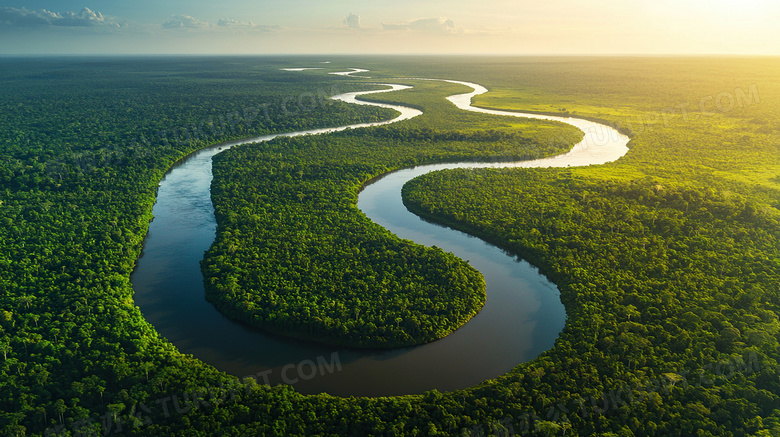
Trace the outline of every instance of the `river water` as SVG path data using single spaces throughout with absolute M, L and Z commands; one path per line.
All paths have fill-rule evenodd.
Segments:
M 497 376 L 551 348 L 564 325 L 566 316 L 557 289 L 533 267 L 478 239 L 448 228 L 425 222 L 405 209 L 399 192 L 406 181 L 430 171 L 460 167 L 539 167 L 600 164 L 614 160 L 626 153 L 628 138 L 606 126 L 581 119 L 534 115 L 474 108 L 470 103 L 473 96 L 488 91 L 478 84 L 450 81 L 472 87 L 475 91 L 447 98 L 461 109 L 494 114 L 555 120 L 575 125 L 586 133 L 585 138 L 568 153 L 553 158 L 515 163 L 462 163 L 422 166 L 390 173 L 366 186 L 359 195 L 358 206 L 368 217 L 401 237 L 429 246 L 435 245 L 468 261 L 484 275 L 487 286 L 487 303 L 480 313 L 460 329 L 443 339 L 421 346 L 391 350 L 359 350 L 300 341 L 272 335 L 227 318 L 206 301 L 199 262 L 216 237 L 216 226 L 210 194 L 212 156 L 235 145 L 266 141 L 281 135 L 261 136 L 202 149 L 174 166 L 161 181 L 143 253 L 131 278 L 135 291 L 135 301 L 148 321 L 183 353 L 190 354 L 221 370 L 242 378 L 252 376 L 261 383 L 287 383 L 304 393 L 328 393 L 341 396 L 385 396 L 420 393 L 433 389 L 448 391 L 468 387 Z M 418 110 L 400 106 L 362 102 L 356 97 L 373 92 L 346 93 L 333 98 L 346 102 L 391 107 L 401 114 L 390 121 L 282 134 L 286 136 L 329 133 L 339 130 L 399 122 L 422 114 Z M 388 84 L 388 89 L 379 92 L 399 91 L 410 87 Z

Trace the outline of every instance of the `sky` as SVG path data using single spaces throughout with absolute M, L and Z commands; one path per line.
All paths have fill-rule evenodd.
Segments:
M 376 2 L 368 0 L 166 0 L 0 0 L 0 54 L 406 54 L 618 55 L 623 54 L 651 55 L 670 54 L 780 55 L 780 2 L 773 0 L 532 0 L 399 0 Z

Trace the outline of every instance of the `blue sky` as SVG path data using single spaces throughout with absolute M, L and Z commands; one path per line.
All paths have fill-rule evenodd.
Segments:
M 365 0 L 290 0 L 286 1 L 246 0 L 197 1 L 107 0 L 0 0 L 0 54 L 253 54 L 304 53 L 319 54 L 409 53 L 562 54 L 747 54 L 780 55 L 780 6 L 769 0 L 591 0 L 587 2 L 571 0 L 486 0 L 479 2 L 460 0 L 395 0 L 391 2 L 373 2 Z

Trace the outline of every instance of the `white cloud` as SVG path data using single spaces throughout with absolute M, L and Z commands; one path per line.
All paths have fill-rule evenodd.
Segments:
M 461 29 L 456 28 L 453 20 L 441 17 L 437 18 L 418 19 L 407 23 L 393 24 L 383 24 L 383 30 L 402 30 L 423 32 L 436 33 L 452 33 L 459 32 Z
M 118 21 L 115 17 L 104 16 L 103 14 L 85 7 L 80 12 L 76 13 L 71 11 L 61 12 L 54 12 L 43 9 L 36 11 L 23 8 L 4 7 L 0 9 L 0 26 L 21 27 L 49 26 L 92 27 L 112 27 L 116 28 L 125 26 L 127 24 Z
M 255 23 L 251 21 L 246 22 L 244 21 L 229 19 L 222 18 L 218 21 L 217 25 L 223 27 L 255 27 Z
M 218 20 L 217 26 L 224 28 L 237 28 L 252 29 L 260 31 L 268 32 L 280 29 L 279 26 L 271 25 L 261 25 L 257 24 L 252 21 L 243 21 L 231 19 L 222 18 Z
M 191 16 L 185 15 L 173 15 L 170 20 L 162 24 L 162 28 L 173 29 L 192 29 L 205 28 L 209 27 L 209 22 L 201 21 Z
M 344 24 L 345 24 L 350 28 L 354 29 L 358 29 L 361 28 L 360 17 L 357 13 L 350 13 L 344 20 Z

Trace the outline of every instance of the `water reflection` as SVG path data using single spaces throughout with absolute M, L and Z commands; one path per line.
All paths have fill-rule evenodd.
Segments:
M 161 181 L 154 216 L 138 266 L 131 278 L 136 292 L 135 301 L 148 321 L 183 353 L 191 354 L 223 371 L 242 377 L 251 375 L 274 384 L 295 381 L 295 389 L 305 393 L 327 393 L 346 396 L 382 396 L 420 393 L 434 388 L 444 391 L 464 388 L 505 373 L 517 364 L 534 358 L 552 346 L 565 321 L 565 313 L 556 288 L 533 267 L 474 237 L 424 221 L 406 210 L 401 203 L 400 190 L 406 181 L 426 172 L 446 168 L 600 164 L 625 154 L 614 146 L 586 147 L 588 138 L 565 157 L 511 164 L 469 163 L 423 166 L 391 173 L 367 186 L 360 194 L 358 206 L 368 217 L 400 236 L 425 245 L 436 245 L 468 261 L 486 277 L 488 301 L 481 312 L 462 328 L 445 338 L 427 345 L 386 351 L 348 349 L 279 337 L 228 319 L 206 301 L 199 261 L 214 240 L 216 227 L 210 193 L 212 156 L 234 145 L 271 140 L 276 134 L 205 148 L 177 164 Z M 402 121 L 421 114 L 418 110 L 394 105 L 372 104 L 398 110 L 400 115 L 391 121 L 283 134 L 289 136 L 332 132 L 344 129 Z M 459 107 L 470 110 L 471 93 L 449 98 Z M 318 372 L 310 378 L 311 363 L 327 363 L 331 372 Z M 349 103 L 369 104 L 355 99 L 363 92 L 334 97 Z M 583 130 L 602 125 L 575 121 Z M 521 115 L 508 112 L 479 110 L 498 115 Z M 408 88 L 400 85 L 388 85 L 390 91 Z M 470 84 L 479 93 L 480 85 Z

